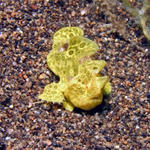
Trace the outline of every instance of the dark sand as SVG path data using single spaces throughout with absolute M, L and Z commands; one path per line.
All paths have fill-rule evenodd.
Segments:
M 138 150 L 146 150 L 150 149 L 150 94 L 149 87 L 150 73 L 148 69 L 150 60 L 150 46 L 139 27 L 135 23 L 135 19 L 123 8 L 120 2 L 110 4 L 106 2 L 98 9 L 96 5 L 92 3 L 92 0 L 48 0 L 15 0 L 1 0 L 0 3 L 0 149 L 17 150 L 40 150 L 44 149 L 49 150 Z M 46 61 L 46 57 L 52 46 L 52 36 L 58 29 L 68 26 L 80 26 L 85 31 L 85 36 L 95 41 L 99 46 L 99 51 L 94 57 L 97 59 L 105 59 L 108 64 L 103 73 L 110 77 L 113 89 L 111 96 L 105 99 L 102 105 L 91 111 L 87 112 L 77 109 L 73 112 L 66 111 L 59 105 L 52 105 L 40 104 L 37 97 L 42 92 L 45 85 L 58 79 L 48 68 Z M 136 7 L 140 6 L 140 3 L 132 3 Z

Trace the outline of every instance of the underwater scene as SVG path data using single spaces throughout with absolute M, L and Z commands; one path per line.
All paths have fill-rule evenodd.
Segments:
M 0 0 L 0 150 L 150 150 L 150 0 Z

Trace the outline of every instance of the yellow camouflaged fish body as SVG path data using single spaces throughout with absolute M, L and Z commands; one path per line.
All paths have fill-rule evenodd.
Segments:
M 91 60 L 90 56 L 98 51 L 98 47 L 96 43 L 84 37 L 83 36 L 83 32 L 81 28 L 75 27 L 65 27 L 55 32 L 53 39 L 53 44 L 52 49 L 48 55 L 47 58 L 48 67 L 58 76 L 60 77 L 60 81 L 57 83 L 53 82 L 45 87 L 43 93 L 39 97 L 39 98 L 48 102 L 62 103 L 64 108 L 72 112 L 75 106 L 84 110 L 90 110 L 97 106 L 97 105 L 101 104 L 103 98 L 103 94 L 109 95 L 111 91 L 111 85 L 107 76 L 101 76 L 100 71 L 105 67 L 106 63 L 104 60 Z

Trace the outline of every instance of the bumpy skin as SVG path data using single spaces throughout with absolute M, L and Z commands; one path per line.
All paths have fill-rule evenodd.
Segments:
M 47 55 L 47 62 L 49 67 L 56 75 L 60 77 L 60 81 L 57 83 L 52 83 L 48 85 L 44 88 L 44 92 L 39 96 L 40 99 L 45 100 L 49 102 L 62 103 L 64 108 L 68 110 L 73 111 L 74 107 L 80 108 L 84 110 L 90 110 L 102 103 L 103 94 L 110 94 L 111 90 L 111 86 L 109 80 L 107 76 L 101 76 L 100 71 L 106 66 L 106 62 L 102 60 L 91 60 L 90 57 L 92 55 L 99 49 L 96 43 L 88 39 L 83 37 L 83 32 L 80 28 L 76 27 L 66 27 L 57 31 L 54 35 L 53 40 L 53 44 L 51 52 Z

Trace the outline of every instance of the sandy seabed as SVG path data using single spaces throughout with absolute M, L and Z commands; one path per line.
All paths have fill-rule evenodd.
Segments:
M 148 69 L 150 60 L 150 45 L 147 41 L 138 25 L 135 24 L 135 19 L 123 8 L 123 4 L 118 0 L 118 1 L 107 4 L 107 0 L 100 6 L 90 0 L 37 0 L 4 0 L 0 2 L 0 149 L 17 150 L 44 150 L 118 150 L 146 150 L 150 149 L 150 94 L 149 87 L 150 73 Z M 45 85 L 59 80 L 48 68 L 46 61 L 46 57 L 51 49 L 52 43 L 52 35 L 59 29 L 68 26 L 77 26 L 82 28 L 85 32 L 85 36 L 94 41 L 99 45 L 99 50 L 92 58 L 106 60 L 108 64 L 104 71 L 110 78 L 113 88 L 112 93 L 109 97 L 105 98 L 102 104 L 93 110 L 88 112 L 77 109 L 73 112 L 66 111 L 60 105 L 44 104 L 39 103 L 38 95 L 42 92 Z M 137 6 L 141 4 L 134 1 L 133 5 Z

